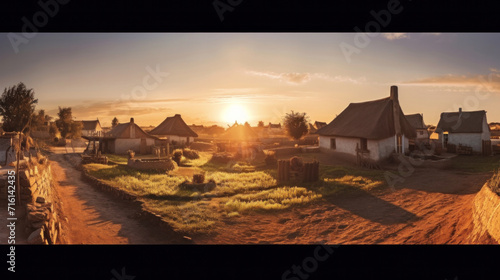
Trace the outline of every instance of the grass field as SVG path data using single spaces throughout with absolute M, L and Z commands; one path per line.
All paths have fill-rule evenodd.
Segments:
M 500 155 L 490 156 L 468 155 L 460 155 L 451 159 L 451 169 L 455 169 L 460 171 L 477 173 L 484 172 L 492 172 L 500 168 Z
M 160 215 L 178 231 L 186 233 L 203 232 L 209 232 L 223 218 L 229 218 L 247 214 L 253 211 L 280 211 L 295 207 L 300 207 L 315 201 L 319 201 L 326 196 L 337 195 L 361 190 L 368 191 L 376 189 L 382 189 L 387 185 L 384 180 L 383 171 L 362 169 L 351 167 L 320 164 L 320 180 L 314 183 L 286 182 L 278 184 L 276 180 L 276 167 L 268 167 L 263 163 L 236 162 L 229 164 L 215 164 L 209 161 L 211 154 L 200 152 L 200 159 L 190 160 L 183 158 L 181 164 L 203 172 L 207 181 L 211 179 L 217 183 L 217 187 L 210 191 L 202 193 L 192 190 L 182 190 L 179 186 L 187 178 L 175 172 L 168 174 L 162 174 L 134 170 L 126 165 L 126 156 L 119 156 L 109 157 L 113 161 L 121 164 L 114 165 L 88 164 L 84 166 L 84 170 L 93 176 L 117 188 L 132 193 L 144 201 L 147 208 Z

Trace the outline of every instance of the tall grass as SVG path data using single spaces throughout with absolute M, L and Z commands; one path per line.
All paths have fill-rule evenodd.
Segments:
M 232 195 L 238 193 L 254 190 L 270 188 L 276 186 L 276 180 L 268 174 L 264 172 L 258 171 L 259 172 L 236 173 L 218 172 L 212 173 L 207 176 L 207 180 L 213 179 L 217 183 L 217 187 L 212 192 L 213 194 L 218 195 Z
M 293 205 L 299 205 L 308 203 L 321 197 L 320 195 L 301 187 L 283 187 L 275 189 L 267 190 L 256 193 L 248 194 L 239 194 L 234 196 L 225 203 L 224 207 L 227 212 L 242 212 L 250 210 L 274 210 L 285 209 Z
M 451 163 L 450 169 L 455 169 L 460 171 L 476 173 L 490 172 L 494 171 L 500 167 L 500 155 L 491 156 L 469 155 L 460 155 L 450 159 Z

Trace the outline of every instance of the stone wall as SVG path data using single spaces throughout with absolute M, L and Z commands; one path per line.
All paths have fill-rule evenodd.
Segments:
M 177 165 L 173 160 L 169 159 L 160 159 L 162 160 L 155 159 L 137 159 L 131 158 L 133 159 L 129 159 L 127 165 L 132 168 L 140 170 L 153 170 L 160 171 L 164 172 L 176 169 Z
M 473 206 L 473 213 L 474 229 L 472 235 L 473 241 L 478 239 L 487 233 L 500 244 L 500 196 L 493 192 L 488 185 L 487 182 L 482 188 L 476 195 L 474 199 Z
M 56 209 L 55 204 L 59 202 L 55 193 L 50 164 L 47 159 L 41 159 L 38 164 L 29 165 L 30 167 L 20 171 L 19 176 L 21 187 L 21 197 L 22 205 L 26 207 L 27 230 L 31 232 L 27 240 L 29 244 L 57 244 L 58 239 L 61 235 L 62 229 L 58 214 Z

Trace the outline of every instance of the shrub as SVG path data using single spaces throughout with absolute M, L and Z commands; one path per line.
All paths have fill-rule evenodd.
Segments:
M 290 169 L 293 171 L 302 171 L 303 167 L 303 162 L 302 158 L 295 156 L 290 159 Z
M 182 154 L 185 158 L 190 159 L 196 159 L 200 158 L 199 153 L 197 151 L 185 148 L 185 149 L 182 150 Z
M 210 161 L 214 163 L 218 163 L 223 164 L 229 163 L 231 161 L 235 160 L 235 158 L 231 153 L 226 152 L 222 152 L 222 153 L 214 153 Z
M 193 174 L 193 183 L 198 184 L 204 183 L 205 179 L 205 175 L 203 174 Z
M 277 160 L 275 151 L 268 151 L 270 152 L 266 152 L 265 157 L 265 162 L 267 166 L 273 166 L 277 164 Z
M 135 154 L 136 153 L 132 150 L 127 150 L 127 154 L 129 159 L 134 158 Z
M 178 164 L 176 165 L 180 165 L 180 162 L 182 158 L 183 154 L 182 150 L 178 149 L 173 152 L 172 160 L 173 160 Z

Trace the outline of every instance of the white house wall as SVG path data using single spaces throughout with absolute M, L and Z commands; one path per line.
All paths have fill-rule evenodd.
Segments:
M 356 156 L 356 148 L 360 143 L 360 138 L 333 137 L 325 136 L 319 136 L 319 145 L 322 150 L 327 151 L 332 151 L 346 153 L 351 155 Z M 376 161 L 385 159 L 391 155 L 395 150 L 395 146 L 396 144 L 394 135 L 390 137 L 385 139 L 377 140 L 372 140 L 368 139 L 367 143 L 367 147 L 370 152 L 370 158 Z M 336 138 L 336 150 L 330 149 L 330 139 Z M 408 139 L 404 136 L 404 143 L 403 143 L 405 151 L 408 151 L 409 147 L 409 143 Z
M 139 138 L 135 138 L 137 139 L 116 139 L 114 145 L 115 153 L 118 154 L 126 154 L 128 150 L 132 150 L 137 153 L 141 152 L 140 151 L 141 139 Z
M 491 135 L 488 123 L 487 122 L 486 117 L 484 117 L 483 120 L 483 129 L 482 127 L 483 132 L 481 136 L 481 139 L 484 140 L 489 140 L 491 139 Z
M 448 138 L 448 143 L 450 144 L 454 144 L 458 146 L 460 144 L 472 147 L 473 151 L 476 152 L 482 152 L 482 133 L 449 133 Z
M 194 141 L 194 137 L 185 137 L 173 135 L 166 136 L 170 142 L 175 141 L 180 144 L 184 143 L 185 144 L 188 140 L 189 138 L 189 143 L 195 142 Z

